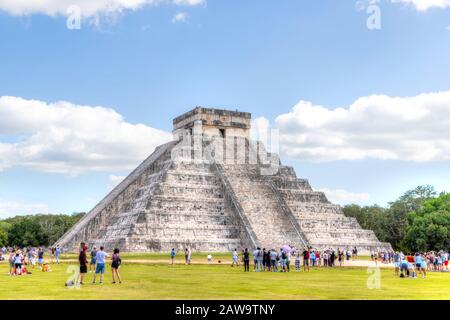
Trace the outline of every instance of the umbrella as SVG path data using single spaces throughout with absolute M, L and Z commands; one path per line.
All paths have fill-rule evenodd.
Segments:
M 289 245 L 286 245 L 282 246 L 282 248 L 283 252 L 288 253 L 290 253 L 292 249 L 291 248 Z

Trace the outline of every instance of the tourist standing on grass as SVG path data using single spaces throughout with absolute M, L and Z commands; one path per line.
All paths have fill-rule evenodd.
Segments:
M 10 271 L 10 275 L 14 275 L 14 269 L 15 267 L 14 262 L 15 256 L 15 252 L 13 248 L 11 248 L 9 256 Z
M 449 253 L 448 252 L 444 252 L 444 256 L 443 261 L 444 271 L 447 272 L 448 272 L 449 257 Z
M 262 267 L 261 271 L 265 271 L 266 263 L 266 250 L 267 249 L 263 248 L 262 253 Z
M 332 250 L 331 253 L 329 261 L 330 266 L 333 267 L 335 266 L 335 261 L 336 255 L 334 250 Z
M 191 250 L 189 248 L 185 248 L 185 263 L 186 265 L 190 265 L 191 261 Z
M 264 271 L 263 266 L 263 262 L 264 254 L 263 250 L 259 249 L 258 256 L 257 255 L 258 263 L 258 272 L 260 272 Z
M 394 266 L 394 275 L 399 275 L 400 265 L 401 262 L 400 255 L 398 252 L 395 252 L 393 256 Z
M 287 272 L 290 272 L 290 264 L 291 256 L 291 252 L 288 250 L 286 253 L 286 266 Z
M 303 252 L 303 264 L 304 270 L 305 272 L 307 268 L 308 270 L 309 272 L 309 260 L 310 260 L 309 258 L 310 254 L 309 249 L 305 249 Z
M 171 263 L 172 266 L 174 263 L 174 261 L 176 254 L 175 248 L 172 248 L 170 255 Z
M 310 253 L 309 257 L 310 255 L 311 266 L 314 270 L 315 267 L 316 257 L 315 251 L 313 249 L 312 251 L 311 249 Z
M 300 270 L 300 254 L 297 250 L 295 257 L 295 268 L 298 273 Z
M 59 245 L 57 245 L 55 251 L 56 263 L 59 264 L 60 255 L 61 253 L 61 249 Z
M 250 254 L 247 248 L 246 247 L 243 253 L 244 270 L 245 272 L 249 272 L 249 266 Z
M 80 268 L 79 281 L 80 285 L 83 285 L 84 284 L 83 280 L 84 281 L 85 274 L 87 273 L 87 246 L 83 246 L 79 254 L 79 260 Z
M 111 265 L 113 282 L 111 283 L 115 284 L 116 282 L 116 278 L 118 279 L 119 283 L 122 283 L 121 278 L 119 272 L 119 268 L 122 262 L 120 257 L 119 250 L 118 248 L 115 248 L 113 252 L 112 259 L 112 263 Z
M 273 272 L 277 272 L 277 252 L 275 250 L 271 249 L 270 253 L 270 257 L 271 271 Z
M 238 260 L 239 258 L 238 254 L 237 249 L 234 249 L 232 256 L 232 263 L 231 267 L 234 267 L 234 265 L 239 266 Z
M 96 259 L 97 249 L 95 245 L 94 245 L 90 253 L 90 273 L 95 272 L 96 264 Z
M 23 256 L 21 251 L 19 250 L 18 250 L 15 255 L 14 260 L 14 264 L 15 274 L 17 275 L 21 275 L 22 273 Z
M 102 245 L 100 248 L 100 251 L 97 252 L 96 257 L 96 261 L 97 263 L 93 281 L 92 283 L 95 284 L 97 274 L 100 274 L 100 279 L 99 283 L 102 284 L 103 277 L 105 270 L 105 259 L 108 255 L 107 254 L 104 250 L 104 248 Z
M 44 259 L 44 251 L 42 247 L 39 247 L 38 252 L 38 263 L 41 267 L 42 266 Z
M 257 248 L 253 251 L 254 267 L 254 271 L 258 270 L 257 269 L 258 263 L 258 256 L 260 248 L 259 247 Z

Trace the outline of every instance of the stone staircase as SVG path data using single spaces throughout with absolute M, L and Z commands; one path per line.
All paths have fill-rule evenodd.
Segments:
M 335 249 L 343 249 L 352 248 L 356 246 L 360 252 L 365 252 L 385 250 L 391 250 L 390 244 L 380 243 L 373 231 L 362 229 L 355 218 L 344 216 L 341 206 L 330 203 L 327 199 L 324 193 L 314 191 L 307 180 L 303 179 L 298 179 L 293 168 L 286 166 L 281 166 L 278 174 L 271 177 L 285 201 L 291 209 L 308 241 L 310 246 L 320 249 L 334 248 Z
M 260 175 L 259 165 L 241 164 L 235 164 L 233 165 L 223 165 L 223 170 L 248 220 L 256 236 L 257 245 L 267 248 L 278 249 L 285 245 L 292 245 L 298 248 L 304 247 L 304 244 L 300 238 L 298 232 L 280 206 L 279 200 L 265 177 Z

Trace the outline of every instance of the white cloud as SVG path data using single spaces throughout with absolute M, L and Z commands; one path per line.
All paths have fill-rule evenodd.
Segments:
M 110 191 L 113 189 L 127 177 L 125 176 L 109 175 L 108 178 L 108 184 L 107 188 L 109 192 Z
M 132 124 L 125 121 L 122 116 L 112 109 L 103 107 L 82 106 L 63 101 L 52 103 L 34 100 L 26 100 L 18 97 L 2 96 L 0 100 L 0 170 L 18 166 L 31 168 L 39 171 L 63 173 L 70 175 L 76 175 L 84 172 L 93 171 L 127 170 L 132 169 L 152 152 L 156 146 L 171 140 L 171 134 L 142 124 Z
M 24 215 L 41 213 L 45 214 L 50 212 L 48 206 L 44 204 L 35 204 L 25 203 L 13 201 L 7 201 L 3 199 L 0 199 L 0 219 L 1 219 L 17 215 Z
M 82 17 L 86 18 L 101 15 L 117 14 L 127 10 L 137 10 L 147 6 L 155 6 L 161 4 L 171 4 L 181 6 L 196 6 L 205 4 L 207 0 L 0 0 L 0 9 L 14 16 L 21 16 L 35 14 L 43 14 L 51 16 L 69 16 L 68 8 L 75 5 L 80 8 Z
M 355 203 L 356 204 L 367 204 L 371 196 L 367 193 L 357 193 L 351 192 L 341 189 L 334 189 L 336 190 L 325 188 L 319 188 L 318 191 L 324 192 L 327 197 L 331 202 L 336 203 L 342 205 Z
M 185 12 L 180 12 L 173 16 L 173 18 L 171 20 L 172 23 L 186 23 L 188 21 L 189 15 Z
M 446 30 L 450 31 L 450 25 L 446 27 Z
M 390 97 L 383 95 L 374 95 L 360 98 L 348 107 L 331 109 L 305 101 L 301 101 L 288 113 L 278 116 L 275 122 L 280 131 L 280 144 L 282 153 L 290 157 L 313 161 L 355 160 L 370 158 L 422 162 L 450 160 L 450 97 L 450 91 L 424 94 L 412 97 Z
M 431 8 L 445 8 L 450 7 L 450 0 L 390 0 L 394 3 L 402 3 L 410 5 L 412 5 L 419 11 L 426 11 Z

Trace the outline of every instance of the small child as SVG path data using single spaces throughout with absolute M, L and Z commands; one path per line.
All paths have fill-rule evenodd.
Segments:
M 298 273 L 300 270 L 300 254 L 301 253 L 297 252 L 295 258 L 295 268 Z

